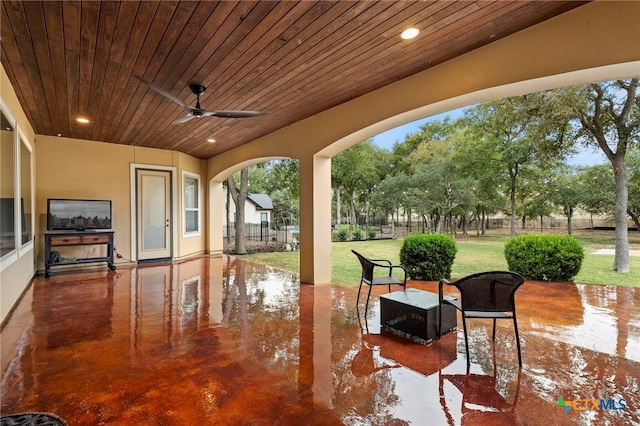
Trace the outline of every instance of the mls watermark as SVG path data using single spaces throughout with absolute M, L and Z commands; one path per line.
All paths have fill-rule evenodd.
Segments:
M 624 398 L 614 399 L 583 399 L 565 400 L 561 395 L 554 407 L 562 407 L 564 410 L 564 414 L 566 414 L 572 409 L 577 411 L 590 410 L 609 410 L 616 411 L 625 410 L 628 408 Z

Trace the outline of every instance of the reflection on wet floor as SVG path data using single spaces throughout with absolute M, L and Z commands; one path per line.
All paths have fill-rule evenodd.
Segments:
M 516 296 L 524 368 L 519 369 L 511 321 L 499 322 L 495 346 L 491 344 L 490 321 L 469 321 L 471 368 L 467 370 L 462 333 L 452 332 L 426 346 L 379 330 L 378 288 L 366 320 L 355 306 L 356 289 L 333 285 L 300 285 L 298 276 L 236 258 L 207 257 L 172 265 L 147 266 L 112 272 L 57 274 L 48 279 L 37 277 L 1 333 L 1 414 L 34 411 L 53 412 L 72 425 L 119 424 L 236 424 L 240 425 L 309 424 L 387 425 L 506 424 L 640 424 L 640 289 L 561 283 L 526 282 Z M 437 292 L 436 283 L 410 281 L 408 287 Z

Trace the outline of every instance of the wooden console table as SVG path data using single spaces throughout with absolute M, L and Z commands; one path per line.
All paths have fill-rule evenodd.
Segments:
M 49 232 L 44 234 L 45 242 L 45 251 L 44 255 L 45 267 L 45 277 L 50 277 L 51 273 L 50 268 L 53 266 L 101 262 L 107 262 L 108 267 L 112 271 L 116 270 L 114 259 L 114 231 L 82 231 L 68 232 Z M 90 257 L 84 258 L 64 259 L 59 256 L 52 255 L 52 248 L 67 246 L 90 246 L 93 245 L 107 245 L 107 251 L 106 256 L 102 257 Z

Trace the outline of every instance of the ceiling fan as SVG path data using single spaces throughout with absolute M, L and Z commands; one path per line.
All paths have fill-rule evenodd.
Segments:
M 252 117 L 266 114 L 266 111 L 232 110 L 205 110 L 200 107 L 200 95 L 204 93 L 206 88 L 198 84 L 189 84 L 190 89 L 197 97 L 195 108 L 189 105 L 169 93 L 163 89 L 140 76 L 133 76 L 160 94 L 172 101 L 184 107 L 187 112 L 186 116 L 176 120 L 171 124 L 178 124 L 187 122 L 195 118 L 207 117 L 212 116 L 226 118 L 241 118 Z

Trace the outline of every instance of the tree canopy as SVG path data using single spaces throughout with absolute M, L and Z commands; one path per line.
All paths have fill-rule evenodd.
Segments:
M 368 225 L 372 223 L 372 216 L 393 223 L 402 215 L 419 218 L 428 232 L 454 232 L 461 228 L 465 233 L 468 224 L 475 223 L 478 233 L 483 233 L 489 216 L 501 213 L 509 218 L 511 235 L 515 235 L 519 219 L 525 227 L 526 220 L 540 220 L 541 228 L 544 218 L 559 214 L 565 215 L 568 221 L 567 232 L 571 233 L 571 220 L 577 208 L 591 215 L 613 217 L 616 225 L 616 256 L 613 268 L 621 272 L 628 272 L 628 249 L 627 220 L 631 218 L 640 231 L 640 101 L 637 78 L 570 87 L 491 101 L 466 108 L 463 117 L 452 121 L 449 117 L 428 122 L 396 143 L 391 150 L 378 148 L 370 138 L 336 155 L 332 160 L 333 213 L 336 224 Z M 256 166 L 250 175 L 251 192 L 267 192 L 274 201 L 274 221 L 285 225 L 298 216 L 298 162 L 291 159 Z M 610 164 L 574 168 L 567 163 L 567 158 L 583 147 L 595 147 L 605 154 Z

